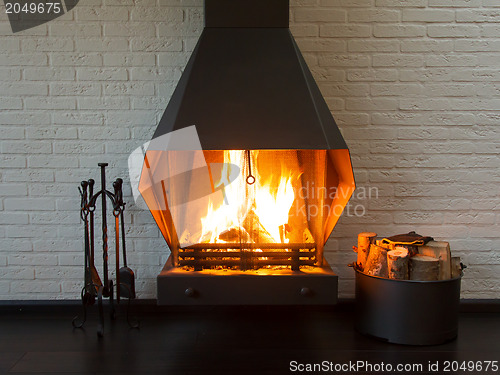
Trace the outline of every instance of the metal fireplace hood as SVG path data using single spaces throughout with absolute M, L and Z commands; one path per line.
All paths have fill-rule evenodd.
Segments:
M 195 125 L 200 139 L 202 148 L 206 150 L 240 149 L 347 149 L 346 144 L 288 27 L 289 9 L 288 0 L 205 0 L 205 27 L 154 135 L 153 139 L 173 131 Z

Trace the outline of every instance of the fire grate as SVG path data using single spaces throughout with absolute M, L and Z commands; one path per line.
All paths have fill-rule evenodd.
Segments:
M 199 271 L 205 268 L 226 267 L 234 269 L 247 270 L 256 269 L 268 266 L 284 266 L 289 267 L 293 270 L 299 270 L 301 266 L 314 266 L 316 262 L 316 243 L 266 243 L 262 244 L 254 243 L 203 243 L 186 247 L 179 250 L 178 255 L 180 266 L 184 266 L 193 267 L 195 271 Z

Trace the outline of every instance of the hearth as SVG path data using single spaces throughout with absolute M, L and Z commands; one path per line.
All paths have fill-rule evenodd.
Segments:
M 158 279 L 158 304 L 334 304 L 337 297 L 337 278 L 323 257 L 323 248 L 355 187 L 348 148 L 288 28 L 289 5 L 287 0 L 205 0 L 205 28 L 146 152 L 139 185 L 139 189 L 171 251 L 171 255 Z

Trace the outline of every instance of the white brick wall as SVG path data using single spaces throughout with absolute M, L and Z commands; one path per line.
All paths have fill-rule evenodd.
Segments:
M 451 242 L 452 250 L 469 265 L 463 283 L 463 298 L 500 298 L 500 168 L 500 10 L 498 0 L 292 0 L 291 28 L 350 147 L 359 192 L 350 205 L 364 205 L 367 215 L 360 217 L 344 215 L 327 245 L 327 258 L 341 277 L 340 296 L 353 296 L 352 271 L 345 266 L 355 258 L 351 248 L 359 231 L 372 230 L 384 236 L 413 230 Z M 98 178 L 97 161 L 110 162 L 109 180 L 127 175 L 127 153 L 150 138 L 202 28 L 202 0 L 81 0 L 74 10 L 50 23 L 13 35 L 2 6 L 0 20 L 0 299 L 77 299 L 82 281 L 82 229 L 79 222 L 77 185 L 82 178 Z M 135 269 L 141 298 L 155 297 L 155 278 L 169 254 L 149 214 L 135 208 L 127 189 L 128 211 L 126 215 L 130 264 Z M 366 187 L 378 188 L 378 198 L 366 199 L 358 194 Z

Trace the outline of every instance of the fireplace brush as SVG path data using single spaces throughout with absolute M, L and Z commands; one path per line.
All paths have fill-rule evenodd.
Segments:
M 103 336 L 104 326 L 103 297 L 109 298 L 111 311 L 110 312 L 111 319 L 115 320 L 116 314 L 114 300 L 114 286 L 116 285 L 116 294 L 117 304 L 119 304 L 121 296 L 128 298 L 127 311 L 127 321 L 130 327 L 135 328 L 139 327 L 138 321 L 131 321 L 129 314 L 131 299 L 135 299 L 135 287 L 134 272 L 127 266 L 126 255 L 124 219 L 124 212 L 125 206 L 122 189 L 123 181 L 120 177 L 113 183 L 114 193 L 106 190 L 106 183 L 105 168 L 108 163 L 98 163 L 101 170 L 101 190 L 94 194 L 94 180 L 82 181 L 79 189 L 81 200 L 80 215 L 84 225 L 84 286 L 81 292 L 81 297 L 83 309 L 83 317 L 76 316 L 72 322 L 73 327 L 80 328 L 84 326 L 87 315 L 87 307 L 95 304 L 96 297 L 98 302 L 99 321 L 97 332 L 99 338 Z M 109 277 L 108 269 L 107 198 L 111 201 L 115 223 L 115 247 L 116 269 L 116 284 Z M 103 282 L 95 266 L 94 231 L 94 214 L 99 196 L 101 198 L 102 222 L 103 274 Z M 121 227 L 124 266 L 120 268 L 120 241 L 119 236 Z

